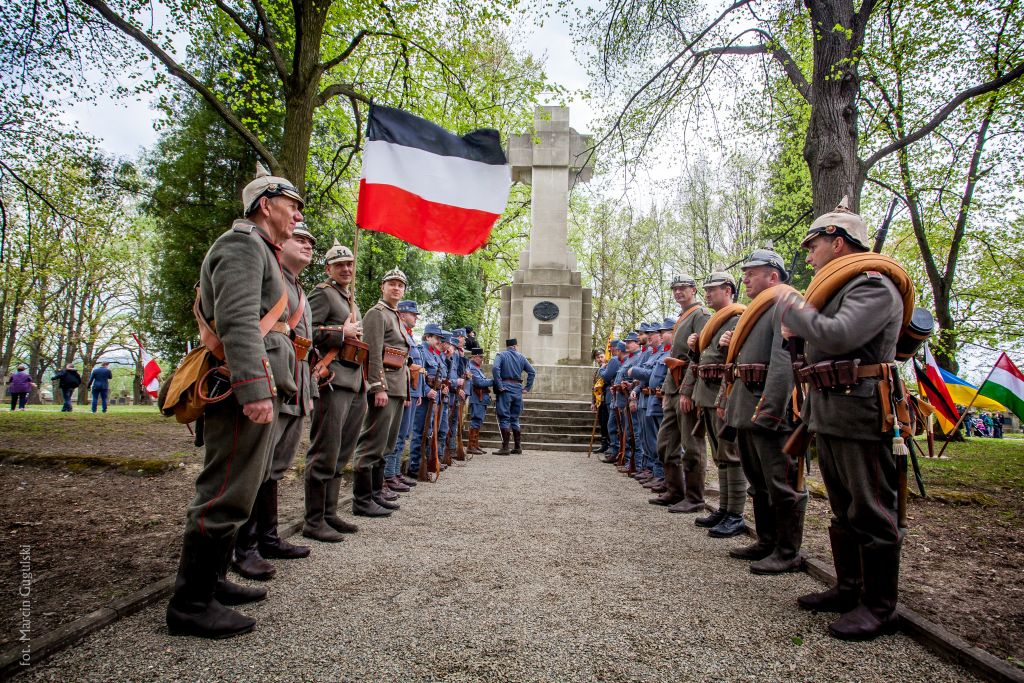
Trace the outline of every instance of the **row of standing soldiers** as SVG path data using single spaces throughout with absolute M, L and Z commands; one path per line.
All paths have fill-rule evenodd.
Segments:
M 241 193 L 244 215 L 213 243 L 203 262 L 195 311 L 205 347 L 221 349 L 224 362 L 205 390 L 210 397 L 197 432 L 205 447 L 205 462 L 196 482 L 196 496 L 188 509 L 180 564 L 166 616 L 170 633 L 221 639 L 252 631 L 256 621 L 231 607 L 264 599 L 268 591 L 229 581 L 228 568 L 250 579 L 269 580 L 276 572 L 269 559 L 296 559 L 309 556 L 310 548 L 289 543 L 278 534 L 278 485 L 295 458 L 307 416 L 312 427 L 304 471 L 305 506 L 302 536 L 324 542 L 339 542 L 359 528 L 338 513 L 341 478 L 350 462 L 353 466 L 353 516 L 385 517 L 399 509 L 398 496 L 445 470 L 451 462 L 480 453 L 479 436 L 492 388 L 498 394 L 497 411 L 503 434 L 502 456 L 520 451 L 518 416 L 522 409 L 522 392 L 530 389 L 535 374 L 512 340 L 494 359 L 491 379 L 482 371 L 483 355 L 470 329 L 445 330 L 428 323 L 418 345 L 412 335 L 419 313 L 417 302 L 403 299 L 409 279 L 399 268 L 388 271 L 380 280 L 380 300 L 362 316 L 352 291 L 356 260 L 351 250 L 335 242 L 325 255 L 326 278 L 306 296 L 297 277 L 311 261 L 315 239 L 303 223 L 301 195 L 287 179 L 272 176 L 258 165 L 257 176 Z M 468 444 L 462 444 L 463 412 L 469 404 Z M 402 474 L 402 456 L 410 439 L 407 472 Z
M 829 533 L 838 582 L 832 589 L 798 598 L 800 608 L 841 614 L 828 628 L 833 637 L 853 640 L 868 639 L 895 629 L 899 560 L 905 526 L 897 511 L 901 461 L 894 453 L 895 440 L 884 419 L 886 398 L 892 391 L 897 340 L 903 323 L 903 299 L 890 277 L 876 270 L 859 273 L 843 285 L 818 311 L 786 283 L 790 277 L 780 254 L 759 248 L 742 265 L 744 293 L 753 301 L 748 307 L 737 303 L 738 285 L 728 273 L 713 272 L 702 284 L 706 306 L 698 300 L 696 280 L 686 275 L 674 277 L 670 287 L 681 312 L 678 317 L 650 323 L 610 344 L 610 358 L 601 359 L 594 393 L 603 419 L 602 442 L 595 450 L 658 495 L 648 501 L 676 513 L 704 512 L 705 464 L 708 447 L 719 474 L 719 508 L 694 521 L 714 538 L 732 537 L 746 531 L 743 514 L 748 492 L 752 497 L 757 542 L 728 552 L 758 574 L 776 574 L 800 570 L 804 519 L 808 496 L 804 480 L 806 448 L 793 433 L 810 432 L 833 513 Z M 837 258 L 868 251 L 867 228 L 860 216 L 849 211 L 844 200 L 835 210 L 815 220 L 802 244 L 808 253 L 807 261 L 817 272 Z

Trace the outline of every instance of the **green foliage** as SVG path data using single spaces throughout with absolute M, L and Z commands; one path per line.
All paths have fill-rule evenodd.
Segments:
M 469 256 L 446 255 L 441 261 L 438 273 L 439 283 L 432 300 L 434 314 L 432 321 L 439 322 L 443 328 L 450 330 L 470 324 L 475 330 L 480 328 L 484 310 L 483 269 L 480 256 L 474 254 Z

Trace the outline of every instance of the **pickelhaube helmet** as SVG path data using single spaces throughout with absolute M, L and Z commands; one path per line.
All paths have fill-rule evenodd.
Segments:
M 669 287 L 673 289 L 679 287 L 696 287 L 696 282 L 694 278 L 688 275 L 682 274 L 674 276 Z
M 260 197 L 288 196 L 299 202 L 300 208 L 304 208 L 304 201 L 295 186 L 287 179 L 270 175 L 269 171 L 257 160 L 255 178 L 245 186 L 242 192 L 243 215 L 248 216 L 255 208 Z
M 311 243 L 315 244 L 316 240 L 315 236 L 308 230 L 308 226 L 305 222 L 301 222 L 296 225 L 293 232 L 293 236 L 302 237 L 308 239 Z
M 735 292 L 737 288 L 736 280 L 728 273 L 723 271 L 714 271 L 707 276 L 704 281 L 702 286 L 705 288 L 727 284 L 731 285 Z
M 771 249 L 763 248 L 754 251 L 741 265 L 741 270 L 759 266 L 769 266 L 776 269 L 780 272 L 782 284 L 789 281 L 790 275 L 785 266 L 785 263 L 781 255 Z
M 398 280 L 407 285 L 408 281 L 407 277 L 403 271 L 397 268 L 393 268 L 385 273 L 381 280 L 382 283 L 392 280 Z
M 806 247 L 810 241 L 821 235 L 838 236 L 844 237 L 848 241 L 865 250 L 869 249 L 867 227 L 862 217 L 850 210 L 848 197 L 844 196 L 835 209 L 831 212 L 824 214 L 813 221 L 804 239 L 801 243 L 801 247 Z
M 351 250 L 347 247 L 342 245 L 335 239 L 332 247 L 325 253 L 325 264 L 330 265 L 335 263 L 348 262 L 354 262 L 354 256 Z

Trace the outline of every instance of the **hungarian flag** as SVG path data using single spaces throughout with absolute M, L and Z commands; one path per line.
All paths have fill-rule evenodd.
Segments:
M 1001 353 L 993 369 L 978 391 L 979 396 L 984 396 L 1000 403 L 1020 418 L 1024 420 L 1024 374 L 1013 363 L 1005 353 Z
M 511 184 L 511 173 L 496 130 L 480 129 L 459 137 L 430 122 L 398 109 L 371 105 L 360 183 L 356 221 L 360 228 L 387 233 L 423 249 L 465 255 L 473 252 L 485 244 L 495 223 L 505 209 Z
M 919 387 L 935 410 L 935 414 L 944 433 L 948 433 L 959 420 L 959 414 L 943 379 L 941 371 L 927 346 L 925 346 L 925 363 L 922 367 L 920 362 L 915 359 L 915 372 Z
M 157 398 L 159 390 L 159 377 L 161 369 L 156 361 L 143 346 L 141 342 L 137 336 L 133 334 L 133 337 L 139 346 L 140 350 L 141 364 L 143 368 L 142 388 L 152 397 Z

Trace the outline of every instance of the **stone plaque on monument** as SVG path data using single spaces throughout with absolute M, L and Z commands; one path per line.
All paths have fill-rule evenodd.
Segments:
M 529 247 L 520 254 L 520 267 L 513 275 L 512 283 L 502 288 L 501 329 L 503 338 L 514 337 L 519 341 L 519 349 L 537 365 L 589 366 L 592 343 L 592 311 L 591 290 L 582 287 L 575 257 L 568 248 L 568 200 L 571 187 L 577 182 L 587 182 L 593 173 L 592 137 L 579 134 L 569 126 L 569 109 L 564 107 L 540 106 L 535 109 L 534 130 L 510 138 L 508 156 L 514 180 L 531 186 L 531 229 Z

